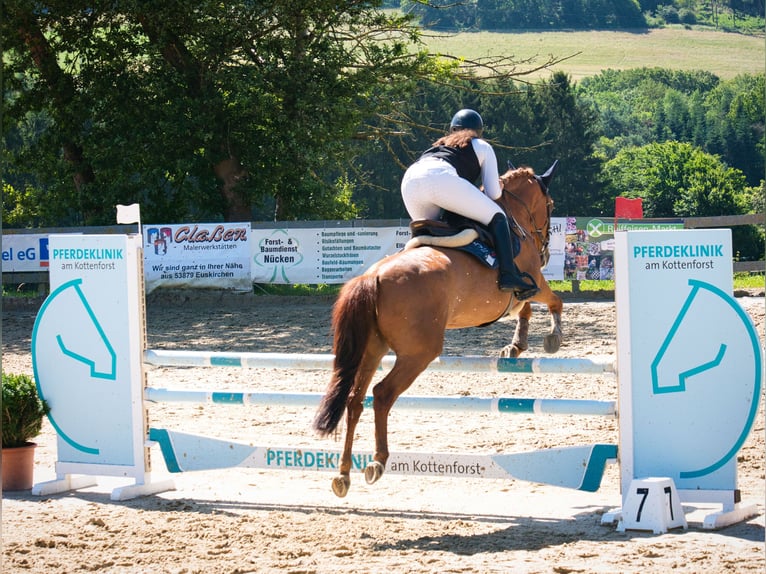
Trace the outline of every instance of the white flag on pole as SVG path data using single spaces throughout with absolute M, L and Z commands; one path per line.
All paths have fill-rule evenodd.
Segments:
M 140 223 L 140 207 L 138 203 L 134 203 L 130 205 L 122 205 L 118 204 L 116 207 L 117 211 L 116 219 L 118 224 L 125 224 Z

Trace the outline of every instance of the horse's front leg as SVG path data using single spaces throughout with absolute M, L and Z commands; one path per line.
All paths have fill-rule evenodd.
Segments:
M 511 358 L 515 358 L 520 356 L 522 352 L 528 350 L 528 339 L 529 321 L 532 315 L 532 307 L 528 301 L 522 304 L 517 316 L 516 325 L 513 338 L 511 344 L 504 347 L 500 353 L 500 357 Z

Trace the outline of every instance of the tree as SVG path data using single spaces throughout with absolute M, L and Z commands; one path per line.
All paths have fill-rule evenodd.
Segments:
M 359 155 L 359 168 L 370 175 L 365 184 L 359 183 L 353 197 L 370 209 L 364 213 L 379 218 L 408 217 L 400 199 L 399 186 L 404 169 L 437 139 L 446 133 L 451 117 L 458 109 L 468 107 L 480 112 L 485 123 L 484 136 L 494 145 L 501 173 L 509 161 L 517 166 L 526 165 L 543 171 L 556 159 L 560 164 L 552 189 L 557 214 L 600 213 L 605 202 L 600 183 L 601 159 L 594 155 L 594 145 L 598 135 L 592 111 L 578 100 L 568 76 L 558 73 L 547 80 L 531 85 L 507 78 L 481 82 L 467 80 L 457 85 L 446 86 L 420 81 L 412 97 L 399 103 L 399 112 L 409 119 L 412 129 L 397 139 L 386 139 L 374 153 Z
M 746 175 L 750 184 L 755 185 L 763 178 L 765 166 L 766 144 L 765 124 L 766 112 L 766 99 L 765 75 L 742 75 L 722 83 L 709 93 L 705 99 L 704 107 L 707 127 L 705 145 L 706 150 L 719 155 L 731 165 L 739 167 Z
M 746 179 L 740 170 L 728 167 L 716 156 L 707 153 L 687 143 L 670 141 L 623 149 L 605 165 L 605 172 L 608 179 L 608 189 L 612 198 L 620 196 L 643 198 L 644 216 L 650 218 L 731 215 L 748 213 L 756 204 L 756 193 L 746 186 Z M 763 236 L 752 229 L 736 227 L 732 230 L 734 247 L 741 255 L 751 259 L 762 259 L 764 249 Z
M 581 0 L 577 2 L 556 0 L 477 0 L 470 2 L 458 2 L 406 0 L 401 6 L 406 10 L 418 14 L 424 27 L 439 29 L 465 29 L 474 27 L 487 30 L 532 29 L 637 28 L 646 26 L 639 3 L 635 0 Z
M 743 194 L 745 187 L 744 177 L 739 170 L 726 167 L 719 159 L 687 143 L 671 141 L 624 149 L 604 165 L 611 196 L 640 197 L 644 199 L 644 216 L 649 217 L 674 217 L 727 215 L 743 213 Z
M 588 213 L 601 214 L 609 207 L 605 205 L 601 179 L 602 160 L 593 153 L 598 136 L 596 116 L 593 110 L 576 97 L 575 87 L 564 72 L 555 72 L 550 79 L 528 87 L 524 101 L 528 108 L 527 117 L 532 118 L 531 128 L 524 139 L 513 141 L 517 145 L 524 145 L 530 149 L 520 154 L 519 161 L 543 170 L 555 160 L 559 160 L 559 174 L 555 181 L 555 192 L 556 212 L 562 214 Z
M 363 118 L 391 109 L 399 91 L 406 92 L 412 78 L 439 72 L 436 59 L 417 49 L 418 31 L 409 18 L 379 11 L 377 2 L 279 0 L 267 3 L 172 0 L 163 3 L 55 1 L 43 4 L 12 0 L 6 2 L 2 33 L 7 40 L 5 71 L 13 101 L 4 117 L 3 134 L 13 135 L 24 118 L 34 113 L 50 121 L 46 131 L 22 142 L 14 169 L 18 178 L 35 174 L 34 183 L 58 206 L 53 223 L 93 224 L 112 223 L 115 203 L 141 202 L 148 220 L 199 219 L 251 220 L 252 207 L 274 198 L 275 218 L 350 217 L 356 213 L 344 190 L 344 164 L 349 158 L 348 141 L 357 136 Z
M 415 130 L 431 130 L 404 112 L 402 104 L 423 81 L 449 86 L 478 78 L 474 84 L 525 73 L 510 56 L 491 56 L 475 61 L 425 51 L 420 43 L 420 30 L 409 17 L 381 10 L 382 0 L 279 0 L 259 3 L 174 0 L 158 3 L 130 0 L 121 3 L 79 0 L 32 3 L 27 0 L 7 0 L 1 32 L 9 39 L 4 65 L 13 104 L 4 118 L 3 134 L 14 142 L 13 189 L 35 188 L 48 204 L 41 225 L 112 223 L 115 203 L 141 203 L 146 221 L 209 220 L 249 220 L 255 215 L 279 219 L 353 218 L 360 213 L 349 192 L 366 174 L 355 161 L 366 149 L 395 149 Z M 30 115 L 40 118 L 46 128 L 39 133 L 19 129 Z M 535 69 L 556 64 L 553 56 Z
M 584 79 L 578 86 L 578 95 L 597 111 L 603 137 L 598 150 L 609 159 L 621 148 L 627 145 L 644 145 L 654 141 L 688 141 L 708 152 L 719 156 L 730 165 L 739 169 L 746 175 L 749 185 L 757 185 L 764 173 L 764 118 L 766 111 L 764 104 L 764 75 L 743 75 L 723 82 L 708 72 L 677 72 L 661 69 L 639 69 L 623 71 L 608 70 L 596 76 Z
M 3 61 L 5 81 L 16 93 L 3 117 L 6 122 L 22 121 L 29 112 L 46 110 L 48 124 L 58 126 L 54 133 L 48 129 L 40 138 L 40 144 L 55 148 L 67 166 L 67 174 L 72 185 L 67 188 L 69 198 L 62 200 L 62 205 L 76 206 L 83 214 L 92 214 L 96 208 L 89 200 L 86 187 L 95 181 L 95 175 L 86 155 L 80 128 L 88 119 L 87 104 L 81 97 L 75 80 L 59 63 L 60 37 L 66 34 L 66 29 L 47 36 L 49 15 L 29 2 L 5 2 L 1 32 L 8 55 Z M 41 160 L 49 164 L 52 172 L 48 176 L 54 181 L 64 174 L 53 171 L 62 163 L 47 157 Z M 35 73 L 32 77 L 26 75 L 26 71 L 33 69 Z M 23 52 L 23 59 L 15 58 Z

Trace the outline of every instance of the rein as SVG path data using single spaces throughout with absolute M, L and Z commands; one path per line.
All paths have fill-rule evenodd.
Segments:
M 538 176 L 534 176 L 545 196 L 546 200 L 546 216 L 543 226 L 538 225 L 529 207 L 522 198 L 515 193 L 505 189 L 505 180 L 503 183 L 503 191 L 507 193 L 512 198 L 519 202 L 524 208 L 527 214 L 532 227 L 532 233 L 536 236 L 541 260 L 544 267 L 547 263 L 550 256 L 549 250 L 550 232 L 550 225 L 553 202 L 548 192 L 547 188 Z

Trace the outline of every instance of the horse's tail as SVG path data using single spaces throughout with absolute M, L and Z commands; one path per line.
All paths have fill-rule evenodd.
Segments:
M 334 335 L 333 351 L 335 355 L 331 380 L 320 404 L 313 423 L 313 428 L 322 436 L 327 436 L 335 431 L 346 408 L 347 401 L 355 382 L 357 372 L 376 322 L 377 278 L 371 275 L 357 277 L 348 282 L 341 291 L 333 309 L 332 324 Z

